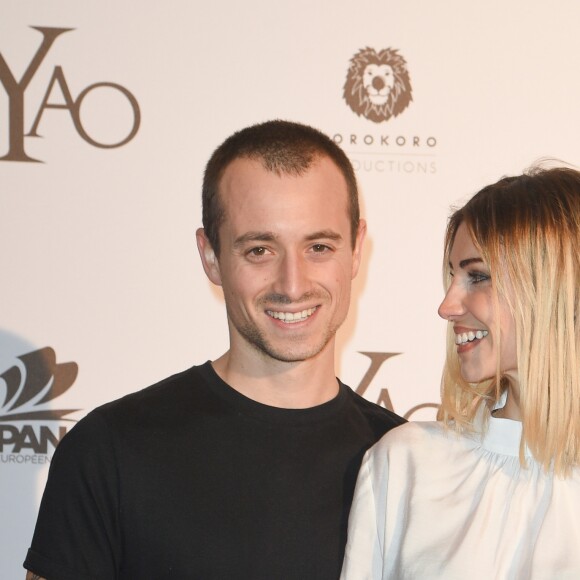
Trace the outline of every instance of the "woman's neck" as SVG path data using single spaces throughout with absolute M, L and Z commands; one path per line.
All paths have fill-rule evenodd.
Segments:
M 502 418 L 519 421 L 521 422 L 520 397 L 519 381 L 517 376 L 513 376 L 509 375 L 508 377 L 509 384 L 507 390 L 507 399 L 505 405 L 501 408 L 494 410 L 492 415 L 496 418 Z

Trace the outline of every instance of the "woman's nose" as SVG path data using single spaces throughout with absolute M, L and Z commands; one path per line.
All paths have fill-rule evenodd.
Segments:
M 445 296 L 438 309 L 439 316 L 446 320 L 450 320 L 461 315 L 465 312 L 465 307 L 463 302 L 462 295 L 460 288 L 452 280 L 452 282 L 447 291 Z

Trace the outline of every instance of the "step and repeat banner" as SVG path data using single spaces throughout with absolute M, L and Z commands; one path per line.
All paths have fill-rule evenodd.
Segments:
M 0 0 L 0 514 L 0 578 L 23 577 L 22 565 L 54 448 L 65 433 L 93 407 L 224 353 L 228 342 L 223 297 L 205 278 L 195 247 L 195 230 L 201 223 L 200 190 L 203 168 L 213 149 L 234 130 L 275 117 L 304 122 L 320 128 L 344 148 L 357 170 L 369 232 L 362 269 L 356 280 L 350 316 L 340 332 L 337 364 L 340 377 L 371 401 L 376 401 L 415 421 L 435 417 L 444 351 L 445 324 L 436 313 L 442 294 L 441 269 L 442 239 L 449 210 L 502 175 L 518 173 L 541 158 L 554 158 L 579 165 L 580 93 L 580 4 L 572 0 L 491 2 L 397 0 L 245 2 L 134 1 Z

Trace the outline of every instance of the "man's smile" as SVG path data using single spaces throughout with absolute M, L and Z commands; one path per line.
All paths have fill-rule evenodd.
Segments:
M 268 310 L 265 312 L 271 317 L 277 319 L 285 323 L 294 323 L 303 321 L 310 317 L 317 309 L 319 307 L 315 307 L 296 312 L 295 313 L 289 312 L 276 311 Z

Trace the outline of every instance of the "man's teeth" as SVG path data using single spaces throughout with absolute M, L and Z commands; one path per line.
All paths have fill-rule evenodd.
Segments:
M 306 319 L 314 313 L 316 309 L 316 307 L 307 309 L 295 313 L 285 312 L 280 312 L 268 310 L 267 314 L 272 317 L 280 320 L 286 323 L 293 323 L 302 321 Z
M 470 331 L 465 333 L 457 334 L 455 338 L 455 344 L 460 345 L 470 342 L 474 341 L 476 339 L 481 339 L 488 335 L 488 331 L 484 330 L 478 330 L 474 332 Z

